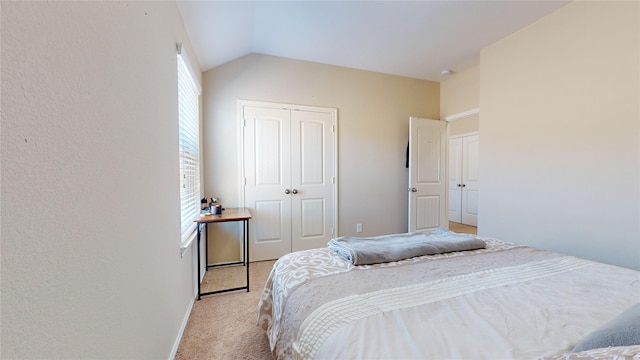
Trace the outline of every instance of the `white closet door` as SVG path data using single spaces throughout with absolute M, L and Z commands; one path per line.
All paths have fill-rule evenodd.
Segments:
M 314 248 L 325 247 L 332 236 L 334 199 L 333 198 L 333 176 L 334 162 L 333 151 L 334 147 L 332 133 L 333 117 L 332 113 L 298 110 L 292 110 L 291 115 L 291 160 L 292 176 L 291 181 L 292 193 L 292 251 L 296 251 Z
M 477 135 L 463 137 L 463 163 L 462 174 L 463 178 L 462 197 L 462 224 L 477 226 L 478 210 L 478 194 L 479 196 L 478 182 L 479 136 Z
M 290 195 L 286 193 L 286 189 L 291 189 L 290 148 L 290 111 L 285 109 L 251 106 L 243 106 L 244 126 L 244 171 L 246 183 L 244 187 L 244 206 L 250 209 L 253 216 L 250 226 L 250 261 L 274 259 L 291 251 L 291 232 L 290 228 L 291 200 Z
M 249 102 L 241 104 L 243 131 L 244 206 L 249 208 L 253 215 L 250 226 L 250 261 L 276 259 L 289 252 L 313 248 L 324 247 L 331 238 L 336 227 L 337 181 L 335 177 L 337 109 L 304 106 L 299 107 L 283 104 Z
M 449 221 L 460 223 L 462 222 L 462 197 L 462 191 L 461 191 L 463 182 L 462 175 L 462 138 L 458 137 L 449 139 L 449 165 L 448 170 L 449 178 L 448 182 L 449 208 Z
M 409 190 L 409 211 L 408 228 L 409 232 L 430 230 L 439 227 L 448 228 L 446 197 L 447 190 L 446 167 L 446 146 L 447 142 L 446 129 L 446 122 L 435 120 L 411 117 L 410 122 Z

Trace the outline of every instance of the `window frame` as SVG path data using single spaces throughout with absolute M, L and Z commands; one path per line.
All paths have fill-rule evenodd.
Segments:
M 199 215 L 200 209 L 201 184 L 200 143 L 200 111 L 199 107 L 201 90 L 192 73 L 188 60 L 181 51 L 180 45 L 177 57 L 178 128 L 179 180 L 180 186 L 179 195 L 180 205 L 180 212 L 181 244 L 190 244 L 195 235 L 196 225 L 193 221 Z

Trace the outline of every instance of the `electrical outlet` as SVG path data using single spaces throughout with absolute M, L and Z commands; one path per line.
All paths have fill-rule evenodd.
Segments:
M 361 233 L 363 230 L 362 224 L 361 223 L 357 223 L 359 224 L 356 224 L 356 231 L 357 233 Z

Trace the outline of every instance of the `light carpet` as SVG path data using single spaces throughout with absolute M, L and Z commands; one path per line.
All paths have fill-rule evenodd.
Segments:
M 218 359 L 246 359 L 265 360 L 272 359 L 267 338 L 263 330 L 257 326 L 257 305 L 267 277 L 275 261 L 265 261 L 250 263 L 250 293 L 244 290 L 233 292 L 204 296 L 198 301 L 194 305 L 175 358 L 179 360 Z M 212 273 L 211 269 L 206 273 Z

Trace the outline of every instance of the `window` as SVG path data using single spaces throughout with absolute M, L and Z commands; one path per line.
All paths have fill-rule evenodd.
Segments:
M 182 55 L 178 54 L 178 102 L 179 138 L 180 185 L 181 221 L 182 242 L 186 241 L 193 235 L 195 228 L 194 219 L 199 216 L 200 208 L 200 176 L 199 145 L 199 98 L 200 92 Z

